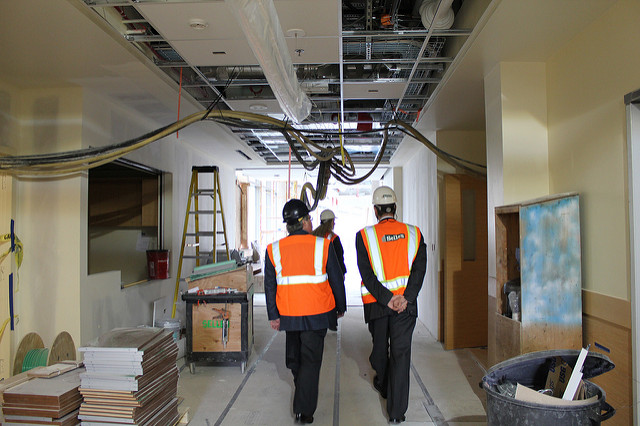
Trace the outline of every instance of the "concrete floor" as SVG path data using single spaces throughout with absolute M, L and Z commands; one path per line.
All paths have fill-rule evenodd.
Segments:
M 258 296 L 254 310 L 254 322 L 255 338 L 252 352 L 243 375 L 240 364 L 221 366 L 197 363 L 193 375 L 182 357 L 177 363 L 181 371 L 178 387 L 178 396 L 183 398 L 179 408 L 182 413 L 188 408 L 188 417 L 190 425 L 294 425 L 292 409 L 293 382 L 291 373 L 284 365 L 285 332 L 274 332 L 269 326 L 265 309 Z M 486 425 L 485 394 L 478 385 L 484 373 L 482 365 L 482 351 L 461 350 L 445 351 L 419 321 L 414 332 L 409 407 L 404 425 Z M 340 320 L 339 331 L 327 333 L 320 383 L 320 395 L 313 425 L 387 425 L 385 400 L 379 397 L 371 383 L 373 372 L 368 362 L 371 345 L 371 339 L 363 319 L 362 307 L 350 307 L 344 318 Z

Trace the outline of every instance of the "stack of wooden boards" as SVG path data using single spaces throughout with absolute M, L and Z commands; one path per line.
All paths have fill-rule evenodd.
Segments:
M 178 348 L 170 331 L 159 328 L 123 328 L 113 330 L 100 337 L 93 345 L 79 348 L 84 355 L 85 372 L 80 375 L 81 383 L 79 391 L 84 399 L 80 408 L 79 417 L 83 425 L 114 424 L 141 425 L 170 425 L 178 422 L 177 397 L 178 370 L 176 364 Z
M 80 382 L 80 375 L 84 372 L 84 368 L 77 368 L 77 365 L 69 365 L 60 369 L 54 368 L 60 364 L 48 367 L 39 367 L 14 377 L 16 382 L 22 381 L 2 391 L 2 410 L 4 417 L 3 425 L 25 426 L 30 425 L 48 425 L 73 426 L 79 424 L 78 415 L 82 397 L 78 389 Z M 50 370 L 55 373 L 49 374 Z

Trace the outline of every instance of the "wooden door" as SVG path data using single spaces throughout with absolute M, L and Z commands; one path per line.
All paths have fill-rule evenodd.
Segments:
M 445 349 L 483 346 L 487 346 L 487 314 L 488 292 L 487 287 L 488 269 L 486 180 L 474 178 L 466 175 L 445 175 L 445 245 L 444 274 L 445 278 L 444 289 L 444 339 Z

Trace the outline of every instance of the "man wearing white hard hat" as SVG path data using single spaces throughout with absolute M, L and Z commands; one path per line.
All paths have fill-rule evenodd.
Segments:
M 313 235 L 328 239 L 333 245 L 334 250 L 336 254 L 343 272 L 343 274 L 346 274 L 346 266 L 344 260 L 344 250 L 339 237 L 334 231 L 335 221 L 336 217 L 333 211 L 329 209 L 326 209 L 321 212 L 320 219 L 321 224 L 313 231 Z
M 412 334 L 417 320 L 417 307 L 416 300 L 424 279 L 427 264 L 426 247 L 421 231 L 418 227 L 395 220 L 396 204 L 396 196 L 393 190 L 386 186 L 381 186 L 374 191 L 372 200 L 376 217 L 378 221 L 376 225 L 366 227 L 356 234 L 356 246 L 358 266 L 362 280 L 361 289 L 365 319 L 372 337 L 373 345 L 369 360 L 376 374 L 373 380 L 373 386 L 387 402 L 387 412 L 390 424 L 399 424 L 405 420 L 405 414 L 408 407 Z

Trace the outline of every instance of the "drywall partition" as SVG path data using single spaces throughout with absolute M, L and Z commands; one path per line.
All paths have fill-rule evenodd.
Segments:
M 639 309 L 640 303 L 640 260 L 636 255 L 640 250 L 640 105 L 636 104 L 638 92 L 634 92 L 624 96 L 627 110 L 627 145 L 628 167 L 629 202 L 630 242 L 630 282 L 632 314 L 632 345 L 633 353 L 638 353 L 640 341 L 640 313 Z M 637 361 L 633 363 L 633 394 L 637 397 L 640 393 L 640 366 Z M 638 420 L 639 416 L 637 412 L 634 417 Z
M 487 202 L 488 250 L 488 278 L 489 312 L 493 313 L 495 309 L 496 285 L 496 260 L 495 249 L 496 245 L 495 226 L 495 207 L 499 206 L 504 204 L 503 177 L 503 156 L 502 135 L 503 129 L 501 117 L 502 99 L 500 88 L 500 66 L 498 65 L 484 78 L 485 103 L 487 176 Z M 492 340 L 493 327 L 489 323 L 489 340 Z M 492 320 L 491 315 L 488 320 Z
M 166 172 L 164 190 L 164 248 L 170 249 L 169 279 L 157 280 L 121 289 L 120 272 L 116 271 L 87 275 L 85 255 L 83 267 L 81 291 L 82 310 L 81 315 L 82 327 L 81 342 L 86 343 L 114 327 L 152 325 L 153 301 L 164 298 L 163 307 L 168 318 L 171 314 L 182 233 L 192 166 L 197 165 L 217 165 L 220 169 L 221 190 L 230 247 L 235 247 L 235 219 L 233 213 L 235 209 L 235 172 L 212 155 L 216 145 L 226 134 L 217 123 L 205 123 L 215 137 L 210 139 L 210 151 L 194 148 L 194 133 L 181 131 L 178 138 L 173 134 L 129 154 L 126 158 Z M 83 123 L 83 141 L 88 145 L 97 146 L 120 142 L 156 129 L 160 126 L 138 111 L 127 110 L 114 101 L 95 93 L 87 92 L 85 97 Z M 184 322 L 185 309 L 182 300 L 178 297 L 176 317 Z M 79 218 L 86 234 L 87 215 L 85 202 Z M 186 259 L 183 263 L 183 276 L 192 270 L 194 262 Z M 87 192 L 84 188 L 83 195 L 86 200 Z M 86 246 L 86 238 L 80 243 Z
M 536 63 L 500 63 L 486 75 L 484 84 L 485 94 L 485 110 L 486 130 L 488 219 L 489 273 L 490 280 L 495 279 L 495 227 L 494 210 L 496 206 L 513 203 L 549 194 L 548 155 L 546 121 L 546 81 L 544 64 Z M 495 297 L 495 282 L 489 284 L 489 295 Z
M 549 194 L 548 152 L 546 82 L 545 65 L 540 63 L 500 63 L 485 76 L 484 86 L 485 92 L 485 105 L 487 168 L 488 248 L 488 276 L 489 312 L 493 313 L 495 309 L 496 286 L 495 227 L 495 207 L 535 198 Z M 494 341 L 493 314 L 489 314 L 488 341 Z M 490 346 L 489 359 L 495 359 Z
M 562 192 L 570 188 L 581 193 L 584 241 L 583 252 L 584 264 L 583 285 L 585 289 L 628 300 L 630 295 L 627 258 L 628 240 L 626 185 L 626 116 L 624 95 L 640 87 L 640 48 L 637 42 L 639 34 L 637 23 L 640 16 L 640 4 L 635 1 L 619 1 L 607 13 L 587 27 L 551 58 L 548 63 L 549 97 L 549 154 L 551 191 Z
M 427 250 L 427 270 L 421 291 L 418 298 L 418 310 L 419 318 L 429 330 L 433 336 L 438 336 L 439 292 L 438 272 L 439 268 L 439 257 L 437 249 L 438 237 L 438 206 L 437 165 L 436 156 L 424 146 L 418 146 L 413 151 L 413 156 L 407 161 L 402 168 L 403 221 L 418 226 L 423 234 Z
M 19 273 L 18 290 L 14 295 L 15 330 L 12 334 L 14 343 L 30 332 L 37 332 L 45 343 L 45 347 L 49 347 L 60 332 L 67 331 L 77 344 L 80 333 L 80 298 L 79 294 L 80 278 L 79 274 L 82 255 L 80 251 L 81 225 L 78 216 L 82 200 L 82 174 L 72 176 L 53 178 L 36 178 L 20 177 L 15 179 L 16 184 L 13 199 L 15 207 L 16 230 L 24 246 L 24 258 Z M 82 90 L 66 87 L 57 89 L 20 90 L 16 117 L 19 128 L 17 135 L 17 154 L 49 153 L 81 148 L 81 124 Z
M 637 351 L 631 356 L 632 347 L 629 262 L 629 228 L 628 219 L 626 114 L 624 96 L 640 87 L 640 47 L 637 42 L 640 32 L 637 23 L 640 18 L 640 3 L 632 0 L 620 0 L 595 19 L 550 58 L 547 64 L 548 96 L 550 191 L 561 192 L 570 188 L 581 194 L 581 204 L 583 279 L 584 345 L 595 342 L 610 349 L 608 356 L 616 363 L 616 368 L 596 381 L 607 391 L 607 399 L 617 410 L 614 420 L 619 424 L 631 424 L 638 415 L 638 396 L 632 396 L 632 363 L 637 363 L 638 355 Z
M 18 130 L 14 112 L 17 107 L 15 100 L 18 94 L 17 88 L 5 84 L 0 83 L 0 155 L 15 155 L 15 136 Z M 15 179 L 7 174 L 0 174 L 0 235 L 10 234 L 11 230 L 11 221 L 15 216 L 13 197 Z M 0 264 L 0 287 L 8 290 L 0 293 L 0 316 L 2 323 L 10 318 L 9 295 L 10 281 L 12 282 L 17 273 L 14 255 L 8 255 Z M 11 329 L 11 324 L 9 323 L 0 337 L 0 378 L 8 378 L 12 372 L 11 357 L 12 336 Z M 0 252 L 4 252 L 10 248 L 3 245 Z
M 479 130 L 473 131 L 451 130 L 436 131 L 437 147 L 450 154 L 481 165 L 486 165 L 486 135 L 485 131 Z M 438 158 L 437 162 L 438 170 L 445 173 L 457 173 L 455 167 Z

